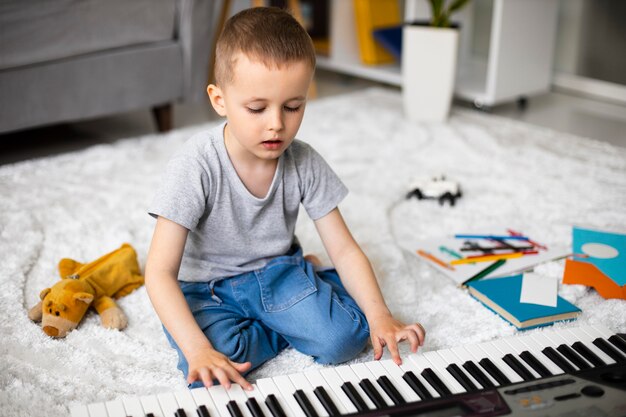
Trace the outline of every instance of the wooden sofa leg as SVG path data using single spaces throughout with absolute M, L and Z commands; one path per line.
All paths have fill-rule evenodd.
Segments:
M 153 107 L 152 111 L 158 131 L 161 132 L 166 132 L 171 130 L 173 126 L 173 107 L 171 103 L 169 103 L 162 105 Z

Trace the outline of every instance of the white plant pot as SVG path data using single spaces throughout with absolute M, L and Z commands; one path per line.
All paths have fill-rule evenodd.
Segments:
M 438 122 L 445 121 L 448 116 L 453 95 L 457 64 L 458 30 L 451 28 L 440 28 L 416 25 L 404 25 L 403 30 L 402 65 L 403 84 L 402 89 L 405 115 L 409 120 L 422 122 L 431 121 Z

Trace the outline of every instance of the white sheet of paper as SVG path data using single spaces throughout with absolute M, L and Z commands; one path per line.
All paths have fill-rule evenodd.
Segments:
M 554 278 L 542 276 L 532 272 L 523 273 L 522 287 L 521 288 L 520 302 L 524 303 L 536 304 L 553 307 L 556 307 L 558 294 L 558 281 Z

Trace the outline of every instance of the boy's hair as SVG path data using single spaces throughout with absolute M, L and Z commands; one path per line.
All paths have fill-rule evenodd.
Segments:
M 276 7 L 258 7 L 246 9 L 234 15 L 227 21 L 217 42 L 214 73 L 217 85 L 222 85 L 232 81 L 235 61 L 237 53 L 243 53 L 251 59 L 259 61 L 268 67 L 278 67 L 282 64 L 303 61 L 308 62 L 314 70 L 315 66 L 315 52 L 311 38 L 302 26 L 288 12 Z

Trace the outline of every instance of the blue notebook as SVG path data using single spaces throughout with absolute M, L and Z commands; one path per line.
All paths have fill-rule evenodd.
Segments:
M 572 320 L 578 317 L 582 313 L 580 309 L 558 295 L 557 307 L 553 307 L 524 303 L 520 303 L 520 298 L 523 274 L 500 278 L 486 279 L 469 282 L 467 286 L 470 294 L 500 316 L 521 330 L 552 324 L 557 321 Z

